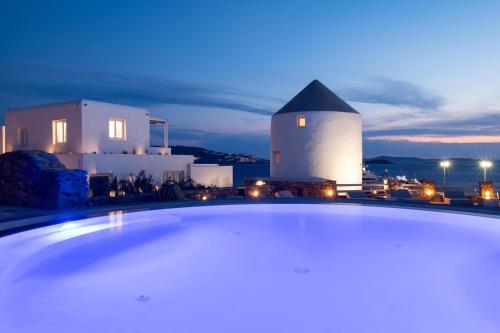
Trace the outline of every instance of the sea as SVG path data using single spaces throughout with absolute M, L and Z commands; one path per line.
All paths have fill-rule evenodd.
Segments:
M 443 171 L 439 166 L 440 160 L 436 159 L 402 158 L 404 157 L 381 157 L 375 159 L 379 162 L 370 164 L 369 159 L 366 163 L 368 170 L 378 175 L 384 175 L 385 171 L 391 177 L 395 177 L 399 175 L 404 175 L 409 179 L 416 178 L 420 180 L 434 180 L 437 184 L 441 184 L 443 180 Z M 469 185 L 478 184 L 483 178 L 483 171 L 479 166 L 478 160 L 460 158 L 451 160 L 452 164 L 446 171 L 446 184 Z M 250 178 L 269 177 L 269 164 L 237 164 L 233 166 L 233 180 L 236 187 L 242 185 L 245 178 Z M 493 167 L 487 171 L 487 180 L 500 184 L 500 161 L 493 161 Z M 380 165 L 380 160 L 384 160 L 390 163 Z

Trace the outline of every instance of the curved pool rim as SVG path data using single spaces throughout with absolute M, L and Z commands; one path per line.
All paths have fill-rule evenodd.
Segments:
M 491 208 L 441 205 L 391 201 L 366 200 L 348 199 L 312 199 L 295 198 L 291 199 L 261 199 L 257 200 L 245 199 L 220 199 L 205 201 L 182 201 L 160 202 L 150 202 L 137 204 L 116 206 L 101 206 L 70 209 L 63 210 L 26 218 L 14 219 L 10 221 L 0 222 L 0 238 L 5 236 L 30 230 L 40 228 L 72 221 L 77 221 L 95 217 L 106 216 L 110 214 L 123 213 L 129 213 L 167 209 L 214 206 L 253 205 L 270 204 L 283 205 L 296 204 L 345 205 L 379 207 L 384 208 L 405 209 L 421 211 L 430 211 L 454 214 L 500 219 L 500 208 Z

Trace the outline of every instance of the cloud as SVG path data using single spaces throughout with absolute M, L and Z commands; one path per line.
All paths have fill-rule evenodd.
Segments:
M 263 115 L 272 115 L 272 111 L 268 108 L 256 106 L 242 101 L 250 97 L 237 90 L 221 87 L 189 83 L 149 76 L 119 74 L 115 73 L 95 73 L 42 66 L 0 64 L 0 71 L 2 75 L 0 79 L 0 89 L 4 103 L 21 100 L 27 101 L 34 100 L 36 104 L 40 99 L 49 101 L 86 98 L 118 103 L 124 103 L 139 106 L 148 106 L 172 104 L 222 108 Z
M 393 135 L 377 136 L 367 137 L 366 139 L 370 141 L 382 141 L 403 142 L 426 143 L 435 143 L 458 144 L 468 144 L 472 143 L 476 144 L 483 143 L 500 143 L 500 135 L 447 135 L 449 136 L 436 134 L 437 135 Z
M 431 111 L 439 109 L 445 103 L 442 97 L 429 93 L 422 88 L 414 84 L 408 82 L 385 78 L 377 78 L 371 80 L 362 88 L 354 88 L 345 90 L 343 94 L 349 101 L 365 103 L 380 104 L 384 104 L 405 107 L 417 108 Z

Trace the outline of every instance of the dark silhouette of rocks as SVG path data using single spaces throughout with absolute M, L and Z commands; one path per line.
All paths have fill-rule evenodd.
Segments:
M 41 151 L 31 150 L 21 150 L 0 155 L 0 203 L 5 204 L 30 207 L 34 208 L 59 209 L 83 206 L 87 200 L 88 194 L 87 172 L 82 170 L 73 170 L 65 168 L 55 155 Z

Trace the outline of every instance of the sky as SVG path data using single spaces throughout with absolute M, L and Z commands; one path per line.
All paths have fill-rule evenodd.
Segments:
M 144 1 L 0 0 L 0 121 L 6 108 L 84 98 L 144 107 L 154 116 L 170 120 L 170 144 L 199 146 L 221 151 L 249 153 L 268 157 L 270 117 L 312 80 L 318 79 L 363 114 L 364 157 L 389 156 L 500 158 L 500 0 L 343 1 Z

